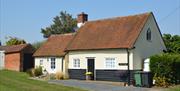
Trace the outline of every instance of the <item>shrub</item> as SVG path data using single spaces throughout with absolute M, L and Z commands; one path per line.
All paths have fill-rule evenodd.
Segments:
M 174 59 L 175 61 L 173 65 L 173 70 L 175 74 L 174 74 L 176 81 L 175 82 L 176 84 L 180 84 L 180 55 L 174 55 Z
M 156 77 L 156 75 L 153 79 L 155 80 L 155 85 L 158 86 L 163 87 L 167 87 L 171 84 L 168 83 L 168 79 L 165 77 Z
M 154 77 L 153 77 L 155 81 L 156 79 L 155 85 L 160 86 L 166 86 L 168 83 L 168 85 L 171 84 L 178 84 L 180 79 L 180 72 L 177 70 L 180 69 L 180 55 L 178 54 L 172 54 L 164 53 L 164 54 L 152 56 L 151 58 L 150 65 L 151 72 L 152 72 Z
M 64 76 L 62 72 L 58 71 L 57 73 L 56 71 L 55 78 L 58 80 L 64 79 Z
M 27 69 L 27 74 L 29 74 L 29 76 L 34 77 L 35 75 L 35 70 L 36 69 L 32 68 L 28 70 Z
M 42 71 L 42 67 L 41 66 L 37 66 L 34 70 L 34 72 L 35 76 L 39 76 L 43 74 Z
M 49 79 L 53 80 L 56 79 L 55 74 L 49 74 Z

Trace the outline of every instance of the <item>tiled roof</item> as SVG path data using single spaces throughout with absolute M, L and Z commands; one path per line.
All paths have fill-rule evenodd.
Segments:
M 4 52 L 7 53 L 20 52 L 21 51 L 29 45 L 31 44 L 19 44 L 21 45 L 17 45 L 7 46 L 0 46 L 0 50 L 2 51 L 6 51 Z
M 133 15 L 129 16 L 112 18 L 108 19 L 99 20 L 86 22 L 85 25 L 80 28 L 72 41 L 69 45 L 66 50 L 80 50 L 99 49 L 103 49 L 122 48 L 132 48 L 142 29 L 147 20 L 151 13 L 142 13 L 144 14 Z
M 33 56 L 39 57 L 48 56 L 56 56 L 54 57 L 59 56 L 64 56 L 65 54 L 64 50 L 73 37 L 74 34 L 72 33 L 70 33 L 68 34 L 52 35 L 51 35 L 45 43 L 35 52 Z

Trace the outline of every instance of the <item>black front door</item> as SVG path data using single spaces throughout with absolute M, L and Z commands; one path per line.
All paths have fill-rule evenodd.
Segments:
M 91 79 L 92 80 L 94 80 L 94 68 L 95 70 L 94 65 L 94 59 L 88 59 L 88 65 L 87 63 L 88 67 L 87 71 L 89 72 L 92 72 Z

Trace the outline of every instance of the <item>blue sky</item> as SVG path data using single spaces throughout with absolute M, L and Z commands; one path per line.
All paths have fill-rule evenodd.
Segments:
M 154 14 L 161 31 L 163 33 L 177 34 L 180 35 L 180 0 L 0 0 L 0 39 L 3 43 L 6 41 L 5 36 L 12 36 L 20 38 L 25 40 L 30 43 L 43 40 L 43 37 L 41 33 L 41 28 L 44 28 L 49 25 L 52 24 L 53 17 L 54 17 L 59 14 L 60 11 L 66 11 L 71 14 L 72 14 L 74 18 L 75 16 L 81 12 L 86 12 L 89 16 L 89 20 L 93 20 L 105 18 L 109 18 L 119 16 L 124 16 L 128 15 L 141 13 L 148 12 L 152 11 Z

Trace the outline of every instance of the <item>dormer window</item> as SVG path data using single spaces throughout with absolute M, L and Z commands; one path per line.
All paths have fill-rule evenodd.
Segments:
M 146 34 L 146 38 L 149 42 L 151 39 L 151 29 L 149 27 Z

